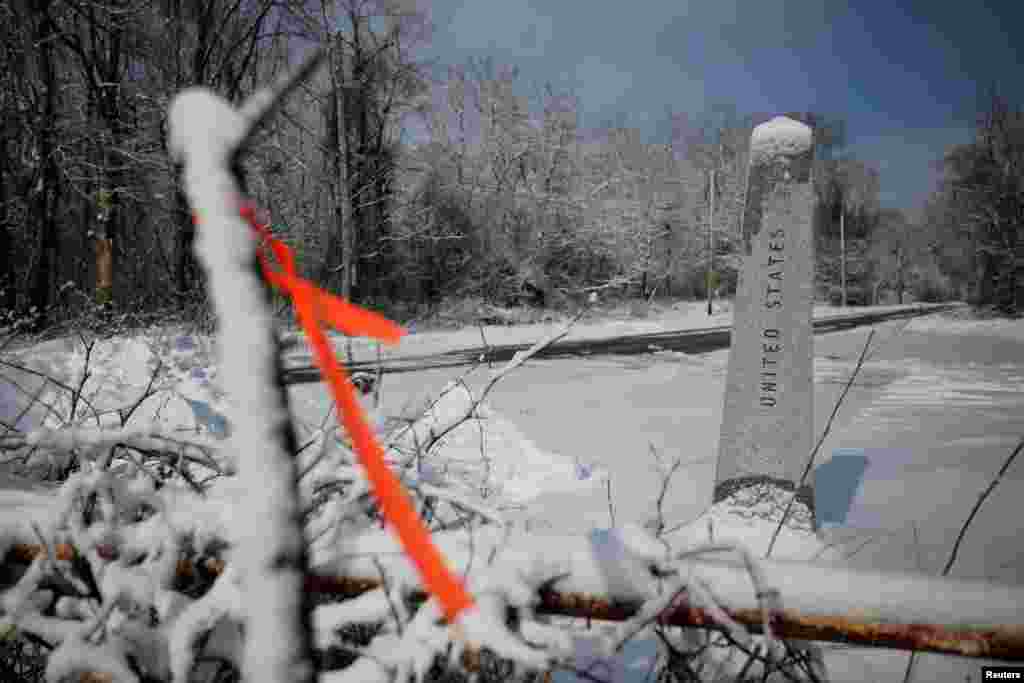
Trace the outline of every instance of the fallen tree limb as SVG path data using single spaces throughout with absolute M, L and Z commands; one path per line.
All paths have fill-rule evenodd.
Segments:
M 1009 661 L 1024 661 L 1024 588 L 973 581 L 961 581 L 911 575 L 855 571 L 847 568 L 765 560 L 761 565 L 768 583 L 780 590 L 785 608 L 773 617 L 772 626 L 781 638 L 844 643 L 859 646 L 912 650 L 965 657 Z M 691 571 L 709 584 L 731 617 L 755 633 L 762 632 L 762 616 L 741 563 L 723 560 L 694 559 L 686 561 Z M 638 614 L 642 603 L 571 590 L 571 581 L 540 592 L 537 613 L 593 620 L 624 621 Z M 351 598 L 384 586 L 379 576 L 369 574 L 352 576 L 306 575 L 306 590 L 320 596 Z M 183 559 L 177 567 L 177 582 L 181 588 L 207 585 L 225 569 L 221 560 L 207 559 L 197 563 Z M 660 616 L 659 623 L 681 627 L 718 628 L 705 611 L 690 604 L 685 597 Z M 17 544 L 4 557 L 1 576 L 9 576 L 16 565 L 25 566 L 45 549 L 38 545 Z M 72 547 L 62 544 L 55 549 L 59 557 L 69 559 L 75 554 Z M 418 603 L 427 598 L 421 591 L 410 596 Z
M 572 358 L 589 355 L 626 355 L 647 354 L 653 351 L 675 351 L 691 354 L 705 353 L 730 347 L 731 325 L 715 327 L 666 331 L 609 337 L 596 337 L 585 336 L 552 344 L 536 353 L 536 359 Z M 380 371 L 387 374 L 478 365 L 482 354 L 491 362 L 508 362 L 516 353 L 528 350 L 532 344 L 517 344 L 495 344 L 484 347 L 472 347 L 428 354 L 396 355 L 377 360 L 347 363 L 345 367 L 350 371 Z M 937 304 L 894 311 L 837 315 L 814 319 L 813 324 L 814 334 L 824 334 L 847 330 L 893 320 L 908 319 L 950 310 L 958 306 Z M 286 384 L 316 383 L 323 381 L 317 366 L 292 365 L 284 370 Z

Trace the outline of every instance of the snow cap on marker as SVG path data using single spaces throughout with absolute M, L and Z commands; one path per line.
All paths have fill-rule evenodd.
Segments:
M 807 152 L 812 147 L 813 135 L 812 130 L 809 126 L 793 119 L 782 116 L 777 116 L 766 122 L 759 125 L 753 130 L 751 138 L 751 161 L 756 164 L 781 156 L 790 157 Z

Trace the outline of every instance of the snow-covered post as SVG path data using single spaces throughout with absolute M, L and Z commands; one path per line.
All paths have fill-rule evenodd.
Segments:
M 749 483 L 771 482 L 790 489 L 798 480 L 812 448 L 812 333 L 813 271 L 812 213 L 814 196 L 811 178 L 813 139 L 810 127 L 786 117 L 777 117 L 753 129 L 748 187 L 743 226 L 744 248 L 736 300 L 714 493 L 716 503 Z
M 248 224 L 239 217 L 239 180 L 233 174 L 239 152 L 252 131 L 296 81 L 312 69 L 317 60 L 311 60 L 291 78 L 275 89 L 258 92 L 239 110 L 206 88 L 192 88 L 177 95 L 169 110 L 169 146 L 171 155 L 184 164 L 184 185 L 198 222 L 196 254 L 207 276 L 212 299 L 219 323 L 218 346 L 220 366 L 234 427 L 228 446 L 238 457 L 240 485 L 247 494 L 235 514 L 234 538 L 245 594 L 249 596 L 243 676 L 247 682 L 314 682 L 309 597 L 304 590 L 307 556 L 299 503 L 294 455 L 298 450 L 283 383 L 269 290 L 259 271 L 256 242 Z

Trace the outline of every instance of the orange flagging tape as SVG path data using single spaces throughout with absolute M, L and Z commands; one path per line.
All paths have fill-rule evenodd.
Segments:
M 396 533 L 405 550 L 413 560 L 428 591 L 437 597 L 448 621 L 454 624 L 460 612 L 473 605 L 473 600 L 459 579 L 448 568 L 441 553 L 433 543 L 429 531 L 418 515 L 402 485 L 386 464 L 383 451 L 370 427 L 346 372 L 336 360 L 321 324 L 326 323 L 347 335 L 372 337 L 388 343 L 397 343 L 406 331 L 388 319 L 321 290 L 312 283 L 298 276 L 292 251 L 272 236 L 268 224 L 258 220 L 253 206 L 244 203 L 239 214 L 248 221 L 257 237 L 262 240 L 258 252 L 264 275 L 270 283 L 291 297 L 301 325 L 314 349 L 316 361 L 328 383 L 339 409 L 340 420 L 353 442 L 357 455 L 365 469 L 383 515 Z M 277 271 L 271 268 L 263 243 L 267 245 L 283 270 Z

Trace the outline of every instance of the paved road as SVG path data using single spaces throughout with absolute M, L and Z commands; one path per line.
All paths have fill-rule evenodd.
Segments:
M 631 355 L 646 354 L 655 351 L 670 351 L 697 354 L 728 348 L 731 340 L 731 325 L 707 328 L 679 330 L 593 339 L 567 340 L 552 345 L 540 351 L 534 358 L 541 359 L 570 358 L 604 355 Z M 510 344 L 460 349 L 437 354 L 410 356 L 383 360 L 383 373 L 396 373 L 474 365 L 482 359 L 489 362 L 506 362 L 518 352 L 528 349 L 530 344 Z M 813 321 L 815 335 L 842 331 L 883 322 L 910 318 L 953 308 L 958 305 L 952 304 L 947 306 L 925 306 L 893 311 L 861 313 L 828 317 Z M 320 383 L 321 375 L 317 366 L 289 367 L 285 372 L 285 384 Z M 377 369 L 376 361 L 349 364 L 348 370 Z

